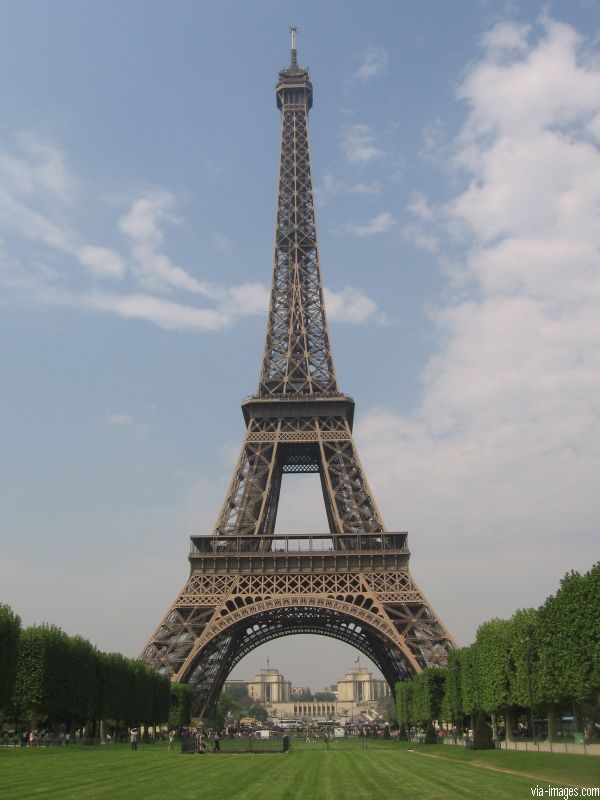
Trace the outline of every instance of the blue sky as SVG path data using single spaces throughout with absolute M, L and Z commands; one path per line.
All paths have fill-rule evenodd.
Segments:
M 338 378 L 357 403 L 356 437 L 370 481 L 389 528 L 409 531 L 413 574 L 459 643 L 469 643 L 481 621 L 542 602 L 569 568 L 588 569 L 598 557 L 600 398 L 600 188 L 600 19 L 598 2 L 327 3 L 69 2 L 3 4 L 0 63 L 3 111 L 0 129 L 0 503 L 0 596 L 30 623 L 45 620 L 86 636 L 103 648 L 136 655 L 186 579 L 188 533 L 211 531 L 244 433 L 239 401 L 256 389 L 271 268 L 279 135 L 274 86 L 278 70 L 288 62 L 288 25 L 298 24 L 299 62 L 310 67 L 316 93 L 310 128 L 322 265 Z M 283 640 L 249 656 L 236 672 L 249 673 L 269 657 L 296 683 L 318 686 L 338 679 L 355 658 L 339 644 Z M 283 486 L 280 530 L 324 529 L 316 482 L 299 479 Z

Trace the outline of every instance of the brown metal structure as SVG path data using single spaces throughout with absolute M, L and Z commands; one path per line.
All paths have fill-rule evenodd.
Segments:
M 143 661 L 175 680 L 190 682 L 197 687 L 196 714 L 211 714 L 224 681 L 234 665 L 254 648 L 274 638 L 297 633 L 323 634 L 353 645 L 378 665 L 393 691 L 395 682 L 419 671 L 429 664 L 444 664 L 454 642 L 408 572 L 407 534 L 387 532 L 361 466 L 352 434 L 354 400 L 338 390 L 325 311 L 319 263 L 307 123 L 314 93 L 307 69 L 298 66 L 293 28 L 291 64 L 280 72 L 275 94 L 282 119 L 280 168 L 273 276 L 265 347 L 257 393 L 242 403 L 246 429 L 240 456 L 212 535 L 191 537 L 190 578 L 142 652 Z M 330 533 L 298 535 L 274 534 L 283 473 L 319 473 Z

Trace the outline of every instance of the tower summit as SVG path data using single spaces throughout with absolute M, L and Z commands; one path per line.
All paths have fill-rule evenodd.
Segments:
M 275 95 L 281 114 L 281 142 L 273 271 L 266 338 L 257 393 L 242 403 L 246 430 L 238 461 L 211 536 L 191 536 L 190 577 L 141 654 L 142 660 L 176 681 L 187 681 L 196 686 L 195 714 L 210 714 L 225 680 L 237 662 L 256 647 L 274 638 L 299 633 L 321 634 L 347 642 L 369 657 L 379 668 L 394 692 L 395 683 L 431 664 L 443 664 L 455 644 L 410 575 L 407 534 L 387 532 L 366 479 L 352 435 L 354 401 L 338 390 L 327 324 L 320 271 L 308 136 L 308 112 L 312 106 L 313 89 L 308 70 L 297 65 L 296 28 L 291 28 L 291 64 L 279 72 Z M 274 532 L 283 474 L 318 473 L 329 527 L 329 534 L 287 534 Z
M 297 55 L 296 44 L 297 26 L 290 26 L 291 42 L 291 67 L 297 67 Z
M 291 66 L 280 71 L 276 89 L 277 105 L 281 112 L 281 143 L 273 274 L 267 333 L 258 392 L 260 397 L 310 395 L 338 392 L 325 314 L 319 262 L 308 134 L 308 112 L 312 106 L 313 90 L 308 71 L 297 65 L 296 46 L 296 29 L 292 28 Z

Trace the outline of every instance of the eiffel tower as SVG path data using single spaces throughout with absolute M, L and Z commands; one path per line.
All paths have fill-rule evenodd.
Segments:
M 275 94 L 281 114 L 281 147 L 273 274 L 266 340 L 257 393 L 241 403 L 246 429 L 239 459 L 211 536 L 191 536 L 190 577 L 140 655 L 145 662 L 176 682 L 188 682 L 196 687 L 195 714 L 211 716 L 224 681 L 235 665 L 255 648 L 275 638 L 299 633 L 323 634 L 354 646 L 376 664 L 391 687 L 432 664 L 443 665 L 455 644 L 408 571 L 407 532 L 387 532 L 367 481 L 352 435 L 354 400 L 338 390 L 324 305 L 317 241 L 307 122 L 314 95 L 308 71 L 297 64 L 296 29 L 291 29 L 291 65 L 280 71 Z M 275 526 L 283 474 L 319 473 L 329 528 L 329 534 L 275 534 Z

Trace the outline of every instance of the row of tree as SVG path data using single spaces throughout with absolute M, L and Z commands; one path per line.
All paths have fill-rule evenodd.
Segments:
M 29 722 L 34 728 L 39 724 L 52 728 L 63 726 L 69 729 L 86 727 L 96 734 L 100 720 L 111 720 L 116 727 L 149 726 L 169 722 L 178 728 L 189 723 L 192 690 L 184 685 L 173 686 L 169 680 L 139 661 L 126 658 L 120 654 L 100 652 L 88 641 L 78 636 L 69 636 L 57 627 L 47 625 L 35 626 L 22 630 L 19 617 L 7 606 L 0 604 L 0 717 Z
M 508 739 L 512 738 L 516 713 L 521 709 L 548 720 L 548 736 L 552 738 L 557 734 L 557 721 L 560 713 L 574 713 L 578 729 L 582 731 L 584 710 L 591 717 L 597 715 L 600 693 L 600 562 L 584 575 L 573 571 L 565 576 L 558 591 L 538 609 L 518 610 L 510 620 L 494 619 L 481 625 L 473 645 L 449 653 L 447 668 L 429 667 L 410 681 L 397 683 L 396 708 L 398 722 L 403 726 L 426 725 L 434 719 L 455 723 L 464 717 L 471 718 L 470 727 L 474 726 L 479 711 L 491 717 L 493 726 L 501 717 Z

